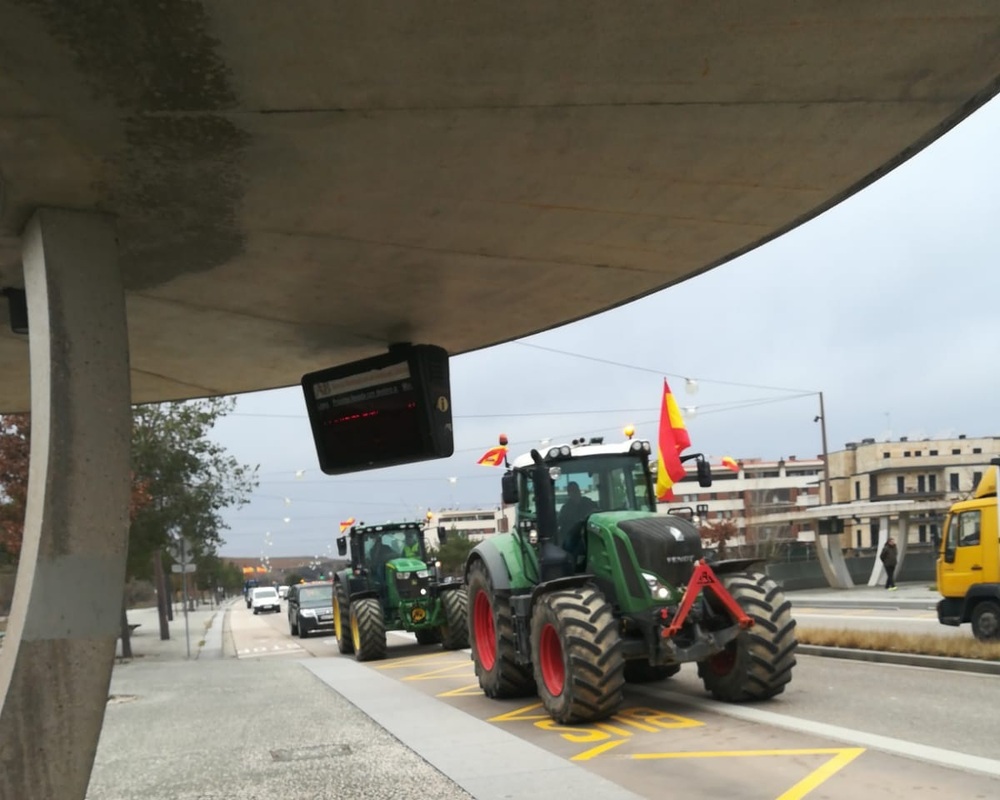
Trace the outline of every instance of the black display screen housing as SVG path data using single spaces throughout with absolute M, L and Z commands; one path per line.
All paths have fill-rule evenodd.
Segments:
M 325 474 L 335 475 L 446 457 L 454 453 L 448 355 L 444 349 L 433 345 L 400 345 L 390 348 L 390 353 L 308 374 L 301 381 L 320 467 Z

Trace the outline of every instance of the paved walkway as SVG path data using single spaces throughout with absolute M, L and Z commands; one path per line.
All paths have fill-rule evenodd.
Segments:
M 929 582 L 915 582 L 913 583 L 900 583 L 897 591 L 887 591 L 884 586 L 873 587 L 859 586 L 849 589 L 838 589 L 828 588 L 790 591 L 785 594 L 795 605 L 803 607 L 890 607 L 935 610 L 940 596 Z

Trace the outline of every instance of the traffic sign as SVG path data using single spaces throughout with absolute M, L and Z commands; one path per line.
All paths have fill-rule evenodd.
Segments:
M 196 572 L 196 565 L 193 563 L 189 563 L 185 565 L 179 564 L 175 564 L 171 566 L 171 573 L 192 573 Z
M 190 542 L 184 536 L 180 536 L 167 543 L 166 550 L 177 564 L 188 564 L 192 563 L 193 555 Z

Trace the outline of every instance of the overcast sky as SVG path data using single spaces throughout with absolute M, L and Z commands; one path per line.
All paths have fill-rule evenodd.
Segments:
M 476 460 L 505 431 L 515 455 L 548 438 L 567 440 L 580 434 L 618 437 L 624 424 L 635 423 L 639 436 L 655 441 L 661 384 L 666 376 L 681 407 L 696 408 L 687 421 L 694 451 L 745 458 L 814 457 L 822 451 L 817 392 L 824 393 L 830 452 L 865 437 L 999 436 L 997 342 L 1000 337 L 1000 271 L 996 265 L 1000 242 L 1000 102 L 994 100 L 949 134 L 868 189 L 781 238 L 711 272 L 618 309 L 546 333 L 451 359 L 452 400 L 455 416 L 456 454 L 450 459 L 339 477 L 325 477 L 318 468 L 299 387 L 240 396 L 236 413 L 219 424 L 214 435 L 241 461 L 260 465 L 261 484 L 250 505 L 229 514 L 224 555 L 329 555 L 340 520 L 352 517 L 369 522 L 422 517 L 428 508 L 497 506 L 501 469 L 478 466 Z M 685 376 L 698 380 L 697 394 L 687 393 Z

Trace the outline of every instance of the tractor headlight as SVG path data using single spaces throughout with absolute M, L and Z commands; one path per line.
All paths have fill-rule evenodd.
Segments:
M 648 573 L 642 573 L 643 576 L 654 598 L 664 600 L 670 598 L 670 591 L 667 586 L 662 583 L 655 575 Z
M 400 580 L 408 580 L 411 576 L 411 572 L 398 572 L 396 577 Z
M 426 569 L 422 570 L 418 570 L 415 575 L 419 578 L 428 578 L 431 574 L 429 570 Z
M 561 468 L 557 466 L 549 467 L 549 476 L 552 480 L 556 480 L 561 476 L 562 472 Z

